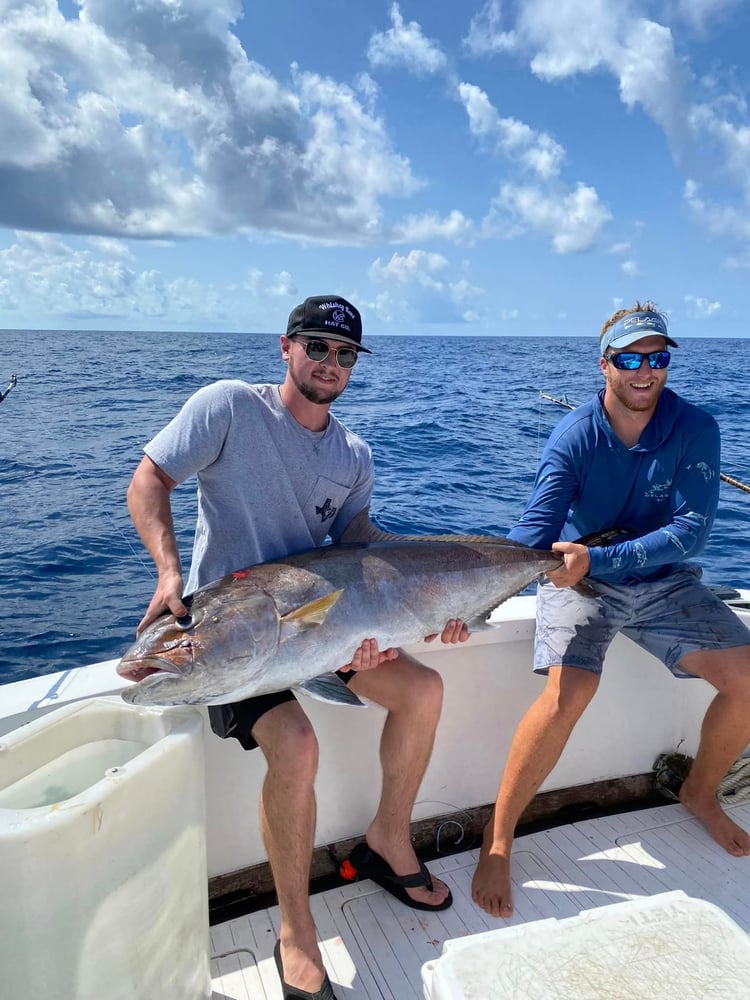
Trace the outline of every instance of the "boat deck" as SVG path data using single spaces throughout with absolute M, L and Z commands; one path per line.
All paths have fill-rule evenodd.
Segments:
M 518 838 L 514 850 L 514 917 L 507 921 L 489 917 L 471 902 L 471 881 L 478 854 L 475 850 L 430 861 L 430 869 L 450 885 L 455 905 L 439 914 L 410 910 L 368 880 L 316 894 L 311 901 L 327 969 L 339 1000 L 423 1000 L 421 965 L 441 955 L 444 940 L 550 917 L 561 919 L 604 905 L 681 889 L 689 896 L 716 904 L 745 931 L 750 933 L 750 857 L 735 860 L 718 847 L 680 805 L 676 804 L 560 826 Z M 278 909 L 274 906 L 211 928 L 213 1000 L 281 1000 L 281 991 L 272 954 L 278 927 Z M 750 829 L 750 802 L 728 809 L 737 822 Z

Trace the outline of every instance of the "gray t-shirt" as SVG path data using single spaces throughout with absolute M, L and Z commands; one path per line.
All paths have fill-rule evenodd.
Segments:
M 174 419 L 145 446 L 144 452 L 178 484 L 197 473 L 198 481 L 198 512 L 191 567 L 184 593 L 188 593 L 235 570 L 323 545 L 328 535 L 335 541 L 359 511 L 369 506 L 373 483 L 373 464 L 370 446 L 330 414 L 327 429 L 318 433 L 302 427 L 282 404 L 279 385 L 263 384 L 252 385 L 239 380 L 222 380 L 201 389 L 191 396 Z

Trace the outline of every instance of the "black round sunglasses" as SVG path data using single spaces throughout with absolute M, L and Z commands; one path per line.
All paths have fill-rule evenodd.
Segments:
M 358 360 L 358 352 L 355 348 L 343 346 L 335 349 L 330 348 L 324 340 L 314 339 L 301 339 L 300 343 L 304 345 L 305 352 L 309 360 L 320 363 L 327 359 L 330 352 L 334 350 L 337 364 L 341 369 L 352 369 Z

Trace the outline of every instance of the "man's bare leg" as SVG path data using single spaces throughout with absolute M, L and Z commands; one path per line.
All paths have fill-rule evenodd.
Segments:
M 702 724 L 700 744 L 691 770 L 680 791 L 679 801 L 703 823 L 710 834 L 727 852 L 736 857 L 750 856 L 750 835 L 724 812 L 716 796 L 718 786 L 732 765 L 750 742 L 750 645 L 722 650 L 691 653 L 680 662 L 680 667 L 710 682 L 719 691 L 709 706 Z
M 267 759 L 268 769 L 261 795 L 260 811 L 261 827 L 279 903 L 281 954 L 285 981 L 291 986 L 313 993 L 320 989 L 325 973 L 309 902 L 309 881 L 316 817 L 316 807 L 313 783 L 317 769 L 318 757 L 317 741 L 307 718 L 297 702 L 286 702 L 269 711 L 258 720 L 253 729 L 253 735 Z
M 510 860 L 515 828 L 522 813 L 558 760 L 575 725 L 597 690 L 600 675 L 578 668 L 554 666 L 550 668 L 545 690 L 521 719 L 513 738 L 500 785 L 493 815 L 484 830 L 480 857 L 472 882 L 472 896 L 477 905 L 493 916 L 506 918 L 512 915 L 513 909 L 510 871 Z
M 357 674 L 349 685 L 354 692 L 385 707 L 388 712 L 380 741 L 380 756 L 383 776 L 380 800 L 376 814 L 366 833 L 367 844 L 386 861 L 397 875 L 413 874 L 419 870 L 419 863 L 410 838 L 410 824 L 413 807 L 430 758 L 442 706 L 442 681 L 439 674 L 400 651 L 398 658 Z M 432 892 L 423 887 L 405 890 L 414 900 L 433 906 L 446 900 L 449 890 L 444 883 L 434 878 Z

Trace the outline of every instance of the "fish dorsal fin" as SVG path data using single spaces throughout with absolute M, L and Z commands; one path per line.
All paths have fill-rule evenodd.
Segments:
M 474 544 L 479 543 L 521 547 L 521 545 L 501 536 L 459 534 L 423 535 L 400 534 L 387 532 L 377 527 L 370 519 L 369 508 L 365 508 L 356 515 L 350 523 L 339 540 L 340 544 L 348 545 L 365 544 L 369 542 L 437 542 Z
M 462 534 L 443 534 L 441 535 L 394 535 L 390 536 L 392 540 L 401 540 L 419 542 L 437 542 L 493 545 L 518 548 L 525 548 L 527 547 L 502 536 Z
M 339 589 L 290 611 L 281 618 L 281 622 L 285 624 L 296 624 L 304 627 L 320 625 L 325 621 L 327 614 L 343 593 L 343 589 Z
M 392 540 L 398 537 L 383 531 L 373 524 L 369 515 L 369 508 L 364 508 L 352 519 L 339 540 L 340 544 L 349 545 L 366 544 L 367 542 Z

